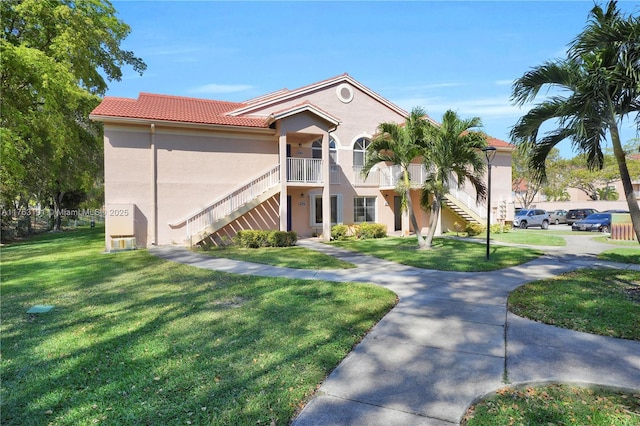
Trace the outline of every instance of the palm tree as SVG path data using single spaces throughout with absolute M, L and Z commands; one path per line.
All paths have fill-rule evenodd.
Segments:
M 640 25 L 639 17 L 625 17 L 616 9 L 616 1 L 610 1 L 605 12 L 599 5 L 591 9 L 589 25 L 569 44 L 568 58 L 547 62 L 526 73 L 514 83 L 512 100 L 520 106 L 535 99 L 541 89 L 555 87 L 561 91 L 539 103 L 520 119 L 511 131 L 512 138 L 516 144 L 530 147 L 532 153 L 529 163 L 537 180 L 546 181 L 545 159 L 553 147 L 563 140 L 570 139 L 574 148 L 585 154 L 589 169 L 602 169 L 604 162 L 602 147 L 608 133 L 610 137 L 636 235 L 640 242 L 640 208 L 634 193 L 624 151 L 621 143 L 618 126 L 622 120 L 635 112 L 635 121 L 640 124 Z M 540 127 L 547 122 L 558 123 L 557 128 L 546 133 L 543 138 L 538 138 Z
M 441 205 L 442 200 L 454 184 L 461 189 L 468 180 L 475 188 L 478 200 L 483 200 L 486 196 L 486 187 L 482 181 L 485 173 L 485 162 L 481 154 L 481 149 L 487 146 L 486 135 L 476 129 L 482 126 L 480 118 L 460 119 L 454 111 L 448 110 L 443 116 L 442 122 L 439 126 L 427 121 L 426 146 L 423 151 L 423 161 L 427 171 L 427 177 L 423 185 L 421 204 L 425 209 L 431 208 L 429 228 L 426 238 L 426 247 L 430 249 L 436 228 L 436 222 L 440 215 Z
M 388 122 L 379 124 L 377 134 L 372 140 L 368 147 L 365 162 L 361 173 L 366 178 L 373 167 L 380 162 L 385 162 L 401 167 L 402 178 L 396 188 L 396 192 L 401 196 L 401 207 L 403 212 L 408 212 L 413 227 L 418 240 L 419 249 L 425 246 L 425 240 L 422 236 L 413 208 L 413 204 L 410 196 L 411 182 L 409 167 L 412 161 L 421 156 L 424 143 L 424 134 L 427 122 L 425 112 L 420 108 L 414 108 L 403 124 Z

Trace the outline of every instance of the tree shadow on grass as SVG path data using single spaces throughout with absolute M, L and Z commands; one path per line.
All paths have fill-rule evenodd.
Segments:
M 275 419 L 287 421 L 332 367 L 347 354 L 357 339 L 393 305 L 394 295 L 375 287 L 380 302 L 358 304 L 358 299 L 365 299 L 371 289 L 367 286 L 231 275 L 165 262 L 142 251 L 105 256 L 95 251 L 73 258 L 52 261 L 50 256 L 25 257 L 21 252 L 5 259 L 10 278 L 3 284 L 2 312 L 3 352 L 2 424 L 91 424 L 98 422 L 125 424 L 171 424 L 179 423 L 254 424 Z M 25 313 L 28 306 L 42 302 L 56 306 L 50 313 L 34 316 Z

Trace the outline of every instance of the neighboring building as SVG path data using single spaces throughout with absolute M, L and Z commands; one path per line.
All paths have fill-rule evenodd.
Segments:
M 575 208 L 588 207 L 594 208 L 600 211 L 612 209 L 628 209 L 628 205 L 626 199 L 622 181 L 618 180 L 608 186 L 618 194 L 617 199 L 611 200 L 593 200 L 586 192 L 576 188 L 571 187 L 565 188 L 568 195 L 567 201 L 549 201 L 546 196 L 539 192 L 535 194 L 528 206 L 524 206 L 522 202 L 528 189 L 528 182 L 524 180 L 520 182 L 514 181 L 512 185 L 515 207 L 525 207 L 540 208 L 548 210 L 564 209 L 567 210 Z M 640 200 L 640 176 L 631 176 L 632 186 L 636 199 Z M 640 161 L 640 154 L 632 154 L 627 157 L 628 161 Z M 597 189 L 604 188 L 603 184 Z
M 89 117 L 104 124 L 106 235 L 107 250 L 126 240 L 142 247 L 171 244 L 195 244 L 205 239 L 216 241 L 233 236 L 241 229 L 276 229 L 296 231 L 300 236 L 322 235 L 328 240 L 331 224 L 375 222 L 387 225 L 389 232 L 398 231 L 407 236 L 411 230 L 407 216 L 400 213 L 399 198 L 394 190 L 398 175 L 396 168 L 380 164 L 365 180 L 360 174 L 368 145 L 380 122 L 404 122 L 408 113 L 345 74 L 294 90 L 285 89 L 240 103 L 141 93 L 137 99 L 106 97 Z M 511 220 L 511 155 L 512 145 L 491 138 L 488 143 L 497 148 L 492 177 L 492 221 Z M 454 222 L 477 221 L 486 222 L 486 207 L 475 205 L 475 193 L 457 192 L 446 200 L 439 225 L 443 229 L 453 229 Z M 428 227 L 429 214 L 417 208 L 418 226 Z M 420 183 L 421 166 L 416 164 L 411 178 Z M 419 192 L 414 190 L 414 205 L 419 206 Z

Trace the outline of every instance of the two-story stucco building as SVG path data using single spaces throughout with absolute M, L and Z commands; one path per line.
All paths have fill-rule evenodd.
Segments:
M 243 229 L 275 229 L 296 231 L 300 236 L 322 235 L 328 240 L 332 224 L 371 222 L 386 224 L 389 232 L 398 231 L 405 235 L 412 231 L 406 214 L 402 214 L 395 188 L 399 170 L 381 163 L 365 180 L 360 174 L 367 147 L 380 122 L 404 122 L 408 113 L 345 74 L 293 90 L 282 90 L 240 103 L 141 93 L 137 99 L 107 97 L 91 114 L 92 119 L 104 123 L 106 245 L 108 251 L 127 238 L 139 247 L 172 244 L 194 244 L 206 238 L 218 241 Z M 488 143 L 497 148 L 492 175 L 492 221 L 509 220 L 511 197 L 511 144 L 490 138 Z M 486 206 L 476 206 L 473 192 L 455 191 L 446 200 L 438 226 L 442 230 L 453 229 L 453 222 L 486 221 Z M 428 227 L 429 212 L 416 210 L 419 227 Z M 420 183 L 422 167 L 416 163 L 411 179 Z M 414 190 L 414 205 L 419 206 L 419 192 Z

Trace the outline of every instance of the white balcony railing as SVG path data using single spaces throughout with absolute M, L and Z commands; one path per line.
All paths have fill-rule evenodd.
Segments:
M 379 166 L 371 171 L 365 181 L 361 174 L 362 167 L 354 166 L 354 186 L 365 186 L 378 187 L 382 189 L 392 189 L 396 187 L 398 183 L 402 178 L 402 170 L 400 166 L 395 165 L 391 166 Z M 453 185 L 449 192 L 454 197 L 458 200 L 470 210 L 482 218 L 486 218 L 486 205 L 477 203 L 475 195 L 470 194 L 463 190 L 457 188 L 457 180 L 452 176 Z M 411 164 L 409 167 L 409 172 L 412 188 L 418 188 L 423 184 L 427 177 L 427 171 L 425 166 L 421 164 Z
M 395 165 L 391 166 L 379 166 L 372 169 L 365 180 L 361 174 L 362 166 L 354 166 L 354 186 L 371 186 L 386 189 L 395 188 L 402 177 L 402 170 L 400 166 Z M 420 187 L 426 178 L 426 168 L 420 164 L 410 164 L 409 171 L 412 187 Z
M 302 158 L 293 158 L 289 157 L 287 160 L 287 181 L 293 183 L 323 183 L 322 168 L 322 159 Z
M 353 182 L 354 186 L 358 186 L 379 187 L 380 183 L 379 171 L 376 169 L 372 169 L 366 178 L 362 174 L 362 166 L 354 166 L 353 169 L 354 176 L 353 177 Z

